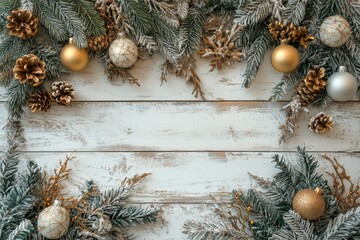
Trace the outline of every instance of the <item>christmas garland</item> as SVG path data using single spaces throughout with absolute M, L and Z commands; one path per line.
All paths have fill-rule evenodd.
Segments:
M 220 203 L 216 211 L 219 220 L 210 221 L 206 220 L 202 221 L 190 220 L 184 224 L 184 232 L 191 240 L 210 239 L 252 239 L 263 240 L 272 239 L 276 240 L 303 239 L 317 239 L 321 240 L 340 239 L 358 239 L 360 233 L 358 229 L 360 225 L 360 184 L 354 184 L 343 166 L 336 160 L 323 155 L 323 158 L 332 164 L 334 171 L 329 174 L 333 180 L 331 188 L 322 175 L 317 172 L 318 164 L 314 157 L 306 153 L 304 149 L 298 148 L 297 154 L 298 158 L 296 163 L 291 163 L 278 155 L 273 156 L 273 163 L 279 171 L 270 181 L 257 176 L 250 174 L 251 178 L 255 180 L 261 190 L 255 189 L 250 189 L 246 193 L 235 189 L 232 194 L 231 203 Z
M 148 174 L 137 175 L 131 178 L 124 178 L 118 187 L 110 190 L 101 191 L 93 181 L 86 182 L 80 196 L 66 196 L 61 193 L 71 172 L 67 164 L 75 157 L 67 156 L 65 161 L 60 163 L 60 167 L 49 174 L 45 172 L 33 161 L 27 161 L 25 170 L 20 167 L 19 147 L 24 141 L 22 137 L 22 130 L 19 121 L 10 120 L 7 126 L 7 135 L 8 147 L 0 159 L 0 239 L 29 239 L 33 240 L 40 239 L 96 239 L 100 240 L 111 239 L 133 239 L 134 235 L 128 233 L 129 229 L 139 225 L 156 222 L 159 217 L 159 210 L 151 208 L 144 208 L 140 206 L 128 206 L 127 201 L 133 190 Z
M 276 70 L 285 73 L 283 78 L 273 89 L 270 101 L 279 101 L 282 96 L 290 91 L 295 90 L 292 101 L 284 107 L 287 119 L 280 127 L 282 131 L 280 138 L 281 143 L 294 134 L 294 125 L 308 105 L 326 107 L 331 99 L 338 101 L 348 101 L 357 91 L 360 78 L 360 52 L 359 48 L 360 12 L 360 4 L 353 0 L 310 0 L 306 1 L 290 0 L 174 0 L 163 1 L 155 0 L 62 0 L 58 1 L 44 0 L 3 0 L 0 9 L 0 83 L 7 87 L 7 108 L 12 117 L 20 118 L 23 113 L 23 106 L 28 105 L 33 112 L 48 109 L 53 101 L 61 105 L 68 105 L 74 98 L 75 91 L 71 85 L 62 81 L 52 82 L 49 92 L 45 90 L 44 82 L 56 80 L 70 71 L 81 71 L 87 64 L 90 57 L 97 55 L 100 63 L 104 65 L 104 71 L 110 81 L 118 77 L 132 84 L 140 85 L 136 76 L 132 76 L 129 71 L 138 58 L 139 50 L 146 50 L 149 54 L 160 53 L 165 59 L 162 69 L 161 82 L 167 82 L 167 74 L 174 74 L 185 79 L 194 86 L 193 93 L 196 97 L 206 98 L 202 89 L 200 77 L 196 72 L 195 54 L 210 61 L 210 71 L 223 69 L 234 62 L 245 60 L 247 65 L 244 75 L 243 87 L 249 87 L 255 78 L 267 51 L 278 45 L 273 51 L 271 56 L 272 64 Z M 324 118 L 315 115 L 308 127 L 316 133 L 322 133 L 331 129 L 333 122 L 330 116 Z

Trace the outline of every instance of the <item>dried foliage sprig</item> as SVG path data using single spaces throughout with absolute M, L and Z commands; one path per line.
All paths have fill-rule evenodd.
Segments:
M 324 159 L 331 163 L 334 172 L 327 172 L 327 174 L 331 176 L 332 180 L 332 194 L 336 197 L 340 210 L 344 213 L 352 209 L 360 206 L 360 187 L 359 183 L 355 183 L 351 180 L 351 176 L 347 174 L 346 170 L 343 165 L 340 164 L 336 158 L 331 158 L 326 155 L 322 155 Z

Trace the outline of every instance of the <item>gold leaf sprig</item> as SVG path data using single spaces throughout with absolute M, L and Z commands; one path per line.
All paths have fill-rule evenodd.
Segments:
M 325 155 L 324 154 L 323 158 L 331 163 L 333 168 L 334 172 L 327 172 L 332 178 L 332 195 L 337 199 L 340 210 L 344 213 L 352 209 L 360 206 L 360 201 L 359 203 L 360 195 L 360 188 L 359 183 L 356 184 L 351 181 L 351 176 L 347 174 L 346 170 L 343 165 L 339 164 L 338 160 L 335 158 L 331 158 Z

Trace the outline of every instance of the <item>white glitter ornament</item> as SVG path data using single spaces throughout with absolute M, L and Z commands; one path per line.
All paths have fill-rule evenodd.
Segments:
M 53 205 L 46 208 L 40 213 L 38 219 L 37 224 L 38 230 L 45 238 L 52 239 L 58 239 L 67 233 L 70 221 L 70 217 L 69 214 L 65 208 L 61 207 L 61 201 L 55 200 Z
M 138 49 L 134 42 L 129 39 L 124 37 L 124 35 L 120 33 L 117 38 L 112 43 L 109 48 L 109 56 L 113 64 L 117 66 L 118 67 L 124 68 L 128 68 L 135 64 L 138 58 Z
M 345 66 L 339 66 L 339 71 L 331 75 L 327 81 L 326 89 L 327 93 L 333 100 L 338 101 L 347 101 L 349 100 L 356 94 L 358 87 L 357 79 L 350 73 L 345 70 L 347 70 Z
M 343 17 L 339 15 L 335 15 L 333 16 L 327 17 L 323 22 L 320 27 L 320 38 L 322 42 L 326 45 L 330 47 L 337 47 L 341 46 L 346 43 L 349 39 L 351 35 L 351 28 L 349 22 Z

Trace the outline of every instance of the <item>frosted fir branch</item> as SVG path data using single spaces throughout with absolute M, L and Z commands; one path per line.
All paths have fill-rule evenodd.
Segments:
M 10 36 L 6 34 L 1 36 L 0 37 L 0 66 L 5 65 L 15 57 L 13 56 L 19 56 L 21 51 L 24 49 L 24 41 L 14 36 Z
M 306 239 L 310 240 L 314 239 L 314 240 L 318 237 L 313 234 L 314 232 L 314 228 L 313 224 L 309 221 L 305 220 L 297 213 L 292 210 L 286 213 L 283 216 L 285 224 L 293 231 L 298 238 L 299 239 Z
M 308 0 L 290 0 L 286 5 L 286 7 L 282 16 L 283 20 L 287 21 L 288 23 L 292 23 L 297 26 L 302 22 L 305 16 Z
M 15 240 L 26 239 L 35 229 L 35 228 L 29 219 L 25 219 L 10 233 L 7 239 L 10 240 Z
M 54 16 L 56 14 L 55 13 L 47 1 L 43 1 L 35 0 L 37 1 L 33 1 L 35 14 L 38 16 L 40 22 L 47 28 L 50 35 L 60 41 L 63 41 L 68 40 L 69 36 L 68 34 L 66 25 L 60 20 Z
M 189 8 L 189 4 L 190 0 L 178 0 L 176 1 L 177 5 L 177 14 L 182 20 L 186 19 L 186 18 L 188 14 Z
M 212 240 L 226 240 L 235 239 L 235 238 L 232 233 L 232 231 L 228 228 L 226 224 L 221 221 L 217 222 L 201 221 L 188 220 L 183 226 L 183 232 L 187 235 L 190 240 L 205 240 L 203 239 Z
M 246 25 L 254 25 L 262 22 L 271 14 L 272 10 L 272 5 L 270 0 L 256 0 L 252 1 L 247 1 L 244 5 L 240 6 L 238 10 L 236 12 L 234 22 L 239 24 Z
M 91 1 L 87 0 L 78 0 L 80 1 L 75 1 L 75 10 L 77 13 L 79 17 L 84 24 L 85 28 L 85 32 L 87 36 L 98 36 L 106 33 L 105 24 L 104 22 L 95 9 L 93 4 Z
M 181 56 L 192 56 L 198 48 L 202 38 L 203 34 L 203 30 L 206 19 L 206 14 L 204 9 L 197 7 L 190 8 L 189 13 L 187 17 L 183 22 L 180 28 L 179 33 L 179 39 L 178 43 L 179 43 L 178 47 Z
M 355 232 L 356 234 L 356 230 L 360 225 L 360 207 L 357 208 L 349 211 L 347 213 L 338 215 L 337 217 L 330 222 L 323 235 L 323 240 L 349 239 Z
M 13 10 L 19 7 L 20 7 L 20 0 L 2 0 L 0 6 L 0 15 L 3 16 L 7 16 L 11 10 Z
M 264 27 L 262 31 L 258 33 L 258 37 L 255 39 L 248 52 L 247 53 L 246 57 L 247 67 L 243 76 L 244 76 L 244 80 L 242 84 L 242 86 L 248 88 L 251 86 L 251 82 L 256 78 L 257 73 L 264 58 L 267 50 L 273 43 L 274 41 L 268 30 Z
M 130 207 L 117 210 L 115 213 L 110 216 L 110 219 L 113 225 L 120 227 L 127 228 L 133 227 L 144 224 L 153 223 L 157 221 L 159 210 L 150 208 L 144 208 L 140 206 L 130 206 Z

